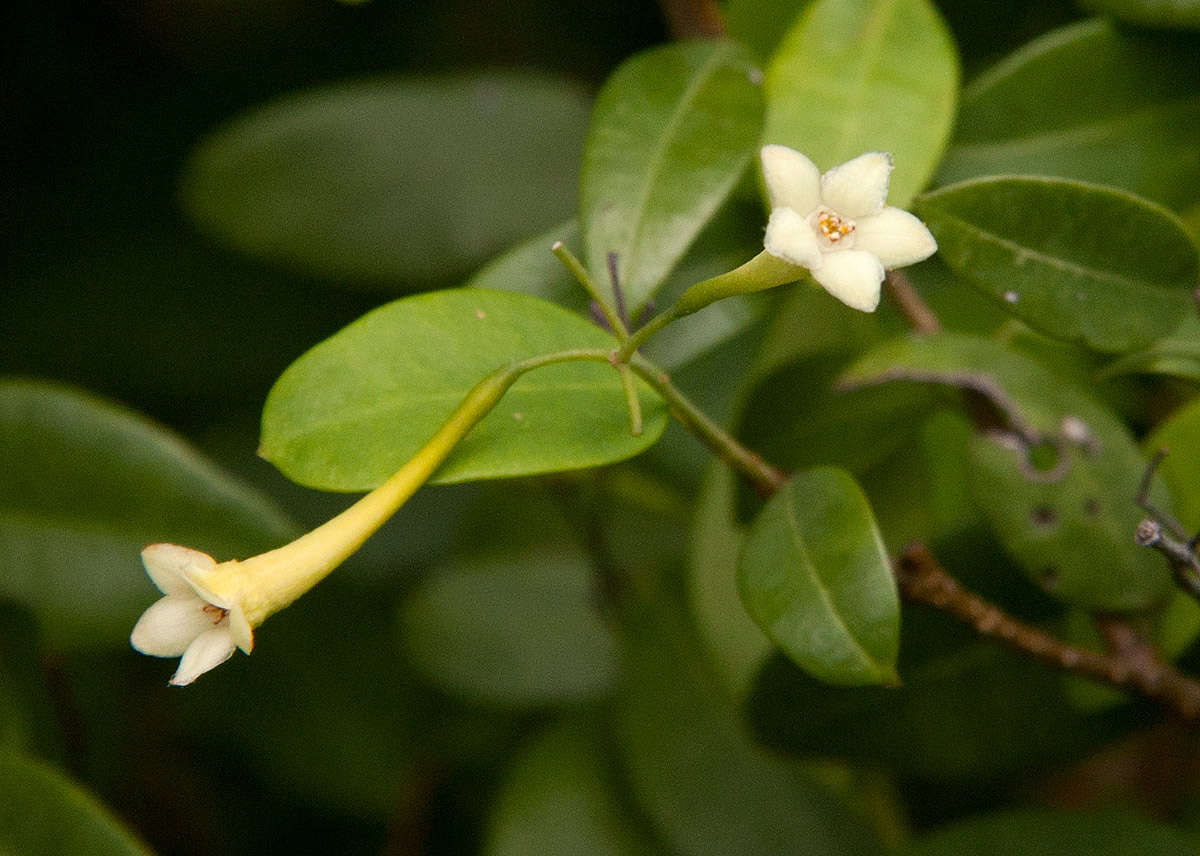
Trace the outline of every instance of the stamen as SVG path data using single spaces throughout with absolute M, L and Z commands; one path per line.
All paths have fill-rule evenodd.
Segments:
M 228 610 L 207 602 L 202 608 L 202 611 L 207 614 L 212 621 L 214 625 L 219 624 L 228 615 Z
M 827 241 L 832 245 L 837 244 L 854 232 L 856 226 L 854 222 L 826 208 L 820 208 L 817 214 L 816 226 Z

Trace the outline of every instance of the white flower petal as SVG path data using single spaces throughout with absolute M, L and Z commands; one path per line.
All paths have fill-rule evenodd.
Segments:
M 822 254 L 813 229 L 802 216 L 790 207 L 777 207 L 771 212 L 764 239 L 764 247 L 771 255 L 795 265 L 813 269 L 822 266 Z
M 760 153 L 767 190 L 773 208 L 787 207 L 792 209 L 801 216 L 806 216 L 820 205 L 820 174 L 816 165 L 801 153 L 782 145 L 768 145 L 763 147 Z
M 142 614 L 131 634 L 130 641 L 135 649 L 150 656 L 171 657 L 180 656 L 198 636 L 212 629 L 214 625 L 211 616 L 203 611 L 204 602 L 189 591 L 186 596 L 169 596 L 159 599 Z
M 214 668 L 229 659 L 237 648 L 229 627 L 225 623 L 196 637 L 184 653 L 178 669 L 170 681 L 172 685 L 183 686 L 191 683 L 202 674 Z
M 877 258 L 868 252 L 857 250 L 846 250 L 825 253 L 822 266 L 811 271 L 813 278 L 831 294 L 850 307 L 866 312 L 872 312 L 877 308 L 880 298 L 881 285 L 884 278 L 884 270 Z
M 891 155 L 885 152 L 868 152 L 828 171 L 821 177 L 821 195 L 824 203 L 842 216 L 856 219 L 877 214 L 883 209 L 886 201 L 890 176 L 893 167 Z
M 192 595 L 192 588 L 185 578 L 185 572 L 193 569 L 208 570 L 216 567 L 216 561 L 208 554 L 175 544 L 157 543 L 144 548 L 141 555 L 148 574 L 156 586 L 166 595 Z
M 876 256 L 886 270 L 913 264 L 929 257 L 937 250 L 937 243 L 922 221 L 908 212 L 894 207 L 886 207 L 879 215 L 858 219 L 855 234 L 855 247 Z

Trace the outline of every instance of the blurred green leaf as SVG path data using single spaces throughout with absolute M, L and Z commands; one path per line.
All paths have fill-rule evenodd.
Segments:
M 1200 529 L 1200 398 L 1195 398 L 1159 425 L 1143 444 L 1149 455 L 1164 447 L 1169 452 L 1160 465 L 1158 473 L 1170 488 L 1175 516 L 1186 526 Z
M 1081 0 L 1081 5 L 1101 13 L 1110 15 L 1116 19 L 1136 25 L 1154 27 L 1175 27 L 1200 31 L 1200 0 Z
M 1010 173 L 1054 175 L 1120 187 L 1177 209 L 1200 199 L 1200 162 L 1195 145 L 1200 133 L 1200 39 L 1123 30 L 1104 20 L 1091 20 L 1060 28 L 1027 44 L 964 88 L 955 135 L 936 179 L 942 184 L 978 176 Z
M 554 726 L 518 753 L 491 809 L 483 852 L 487 856 L 634 856 L 655 851 L 636 831 L 628 810 L 617 796 L 606 750 L 586 721 L 567 721 Z
M 407 659 L 431 682 L 449 692 L 480 702 L 517 707 L 575 703 L 602 695 L 611 688 L 617 673 L 617 649 L 601 614 L 596 583 L 586 557 L 577 550 L 542 548 L 513 557 L 459 564 L 435 570 L 407 597 L 397 623 Z
M 818 467 L 798 474 L 767 503 L 749 530 L 739 561 L 739 592 L 748 613 L 771 639 L 804 670 L 827 682 L 845 685 L 897 682 L 895 666 L 899 643 L 899 602 L 891 566 L 868 502 L 849 473 L 830 467 Z
M 601 329 L 553 304 L 523 294 L 458 288 L 394 301 L 364 316 L 300 357 L 278 380 L 264 406 L 261 454 L 296 482 L 325 490 L 364 490 L 378 485 L 411 458 L 428 440 L 474 385 L 498 368 L 528 357 L 575 348 L 613 348 L 616 341 Z M 628 458 L 652 445 L 666 425 L 666 410 L 659 399 L 643 387 L 644 434 L 631 436 L 619 378 L 609 365 L 572 363 L 541 368 L 517 381 L 491 413 L 465 438 L 431 481 L 445 483 L 583 468 Z
M 1069 604 L 1106 609 L 1139 609 L 1161 602 L 1171 590 L 1170 574 L 1162 561 L 1134 543 L 1132 535 L 1141 516 L 1132 499 L 1146 466 L 1127 429 L 1116 418 L 1071 385 L 1030 360 L 988 340 L 956 334 L 942 334 L 934 337 L 897 339 L 870 352 L 846 372 L 842 382 L 851 386 L 902 380 L 950 385 L 980 397 L 994 410 L 1000 425 L 973 438 L 970 449 L 972 495 L 1009 553 L 1033 581 Z M 1155 482 L 1155 500 L 1169 508 L 1161 484 Z M 1043 451 L 1055 460 L 1042 467 L 1036 457 Z
M 757 147 L 762 119 L 762 102 L 757 71 L 745 49 L 728 41 L 696 41 L 664 46 L 638 55 L 627 61 L 609 78 L 596 103 L 581 166 L 580 213 L 589 269 L 598 283 L 609 283 L 607 254 L 615 252 L 620 280 L 629 312 L 634 313 L 648 301 L 734 187 Z
M 737 482 L 734 472 L 721 461 L 710 465 L 697 501 L 689 552 L 689 603 L 692 620 L 704 646 L 705 651 L 726 691 L 735 698 L 741 697 L 773 648 L 771 641 L 746 613 L 738 593 L 738 562 L 745 536 L 745 529 L 735 518 L 734 510 Z
M 0 537 L 0 561 L 7 570 L 0 577 L 0 593 L 28 606 L 38 616 L 50 646 L 82 647 L 124 645 L 138 615 L 155 599 L 155 591 L 141 566 L 139 552 L 148 542 L 165 541 L 187 544 L 222 559 L 249 556 L 294 537 L 296 529 L 269 501 L 219 470 L 173 434 L 112 403 L 55 384 L 8 379 L 0 383 Z
M 891 179 L 889 202 L 902 208 L 929 182 L 951 131 L 959 80 L 956 50 L 943 20 L 929 0 L 820 0 L 809 5 L 786 36 L 768 67 L 765 84 L 767 107 L 764 141 L 790 146 L 802 152 L 825 170 L 873 149 L 891 152 L 896 168 Z
M 529 73 L 494 72 L 422 78 L 389 77 L 334 85 L 290 95 L 241 116 L 207 138 L 194 152 L 181 180 L 183 205 L 201 228 L 251 254 L 327 277 L 395 290 L 416 285 L 445 282 L 465 274 L 507 245 L 570 215 L 575 197 L 576 170 L 587 117 L 587 99 L 567 81 Z
M 1062 179 L 1014 176 L 967 181 L 923 195 L 915 206 L 939 242 L 939 256 L 951 268 L 1005 306 L 1009 312 L 1050 335 L 1069 340 L 1081 340 L 1101 351 L 1125 351 L 1142 346 L 1176 328 L 1191 305 L 1190 292 L 1196 287 L 1199 264 L 1195 247 L 1181 223 L 1167 210 L 1119 190 Z
M 551 251 L 553 245 L 560 241 L 578 255 L 582 239 L 578 224 L 574 219 L 555 226 L 543 233 L 519 243 L 494 258 L 472 276 L 465 285 L 474 288 L 520 292 L 529 294 L 581 313 L 588 309 L 587 293 Z
M 55 769 L 43 763 L 12 752 L 0 752 L 0 825 L 0 852 L 17 856 L 146 856 L 151 852 L 139 842 L 93 797 Z
M 759 58 L 768 59 L 774 54 L 780 41 L 788 31 L 791 24 L 813 0 L 728 0 L 723 5 L 727 33 L 753 50 Z
M 1125 355 L 1104 368 L 1098 376 L 1103 379 L 1132 374 L 1160 374 L 1192 380 L 1200 380 L 1200 320 L 1194 312 L 1188 312 L 1177 329 L 1172 333 L 1151 343 L 1146 349 Z
M 1115 808 L 1085 812 L 1058 812 L 1038 808 L 1016 810 L 978 817 L 956 823 L 916 839 L 899 851 L 900 856 L 958 856 L 968 853 L 978 856 L 1124 856 L 1131 853 L 1154 854 L 1158 856 L 1184 856 L 1195 853 L 1194 844 L 1182 833 L 1162 823 L 1145 819 L 1127 810 Z
M 679 856 L 764 856 L 801 850 L 830 856 L 877 853 L 879 846 L 868 827 L 818 781 L 806 767 L 766 753 L 744 733 L 733 709 L 718 693 L 699 661 L 677 618 L 663 613 L 643 614 L 628 622 L 627 683 L 617 701 L 614 728 L 631 789 L 659 832 Z
M 905 612 L 899 671 L 905 683 L 898 687 L 836 687 L 816 681 L 779 653 L 764 666 L 747 701 L 748 713 L 756 737 L 770 749 L 808 758 L 835 758 L 889 771 L 911 780 L 963 784 L 1002 780 L 1007 776 L 1025 777 L 1079 755 L 1110 737 L 1113 730 L 1102 716 L 1085 717 L 1067 701 L 1061 676 L 1028 658 L 972 636 L 971 631 L 941 614 L 915 608 Z

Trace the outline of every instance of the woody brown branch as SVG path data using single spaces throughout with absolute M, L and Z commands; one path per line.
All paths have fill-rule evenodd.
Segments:
M 904 274 L 894 270 L 886 272 L 885 281 L 889 297 L 901 311 L 912 330 L 919 335 L 932 335 L 940 331 L 940 321 L 934 312 L 918 293 Z
M 1200 683 L 1163 662 L 1150 644 L 1125 622 L 1116 616 L 1099 616 L 1097 622 L 1110 650 L 1107 655 L 1069 645 L 1037 627 L 1024 623 L 966 589 L 945 571 L 925 547 L 918 543 L 907 547 L 896 564 L 896 575 L 899 588 L 906 600 L 927 605 L 951 615 L 972 627 L 979 635 L 990 638 L 1045 664 L 1137 694 L 1161 704 L 1189 722 L 1200 718 Z

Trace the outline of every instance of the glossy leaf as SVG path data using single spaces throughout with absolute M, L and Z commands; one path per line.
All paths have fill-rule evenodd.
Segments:
M 771 498 L 752 525 L 742 549 L 738 580 L 742 602 L 755 622 L 793 660 L 812 675 L 831 683 L 851 685 L 897 682 L 895 666 L 899 643 L 899 601 L 889 560 L 866 498 L 847 472 L 832 468 L 815 468 L 799 474 Z
M 607 255 L 616 253 L 618 272 L 629 311 L 635 312 L 650 299 L 733 188 L 757 149 L 762 119 L 762 99 L 758 73 L 745 49 L 729 41 L 695 41 L 661 47 L 638 55 L 627 61 L 609 78 L 596 103 L 584 153 L 580 192 L 580 215 L 589 268 L 597 282 L 609 283 Z
M 1162 561 L 1132 541 L 1141 514 L 1132 501 L 1146 464 L 1125 426 L 1070 383 L 994 342 L 953 333 L 934 337 L 900 339 L 874 349 L 846 372 L 842 381 L 852 386 L 904 380 L 957 387 L 985 400 L 998 417 L 1000 425 L 971 439 L 971 491 L 1005 548 L 1032 581 L 1070 604 L 1099 609 L 1136 609 L 1160 604 L 1171 591 L 1170 574 Z M 1157 482 L 1153 498 L 1167 508 L 1170 503 Z M 1039 465 L 1039 451 L 1054 459 Z
M 386 77 L 331 86 L 285 97 L 241 116 L 205 140 L 192 156 L 182 180 L 183 206 L 203 229 L 253 255 L 319 275 L 397 290 L 405 286 L 447 281 L 464 274 L 512 242 L 571 214 L 578 159 L 586 123 L 587 101 L 581 92 L 567 82 L 529 73 L 493 73 L 429 78 Z
M 809 5 L 781 43 L 767 70 L 765 85 L 767 113 L 764 141 L 791 146 L 807 155 L 824 171 L 870 150 L 891 152 L 895 165 L 890 187 L 889 204 L 904 207 L 929 182 L 951 130 L 959 79 L 956 52 L 944 22 L 929 0 L 820 0 Z
M 204 459 L 177 436 L 112 403 L 58 385 L 18 380 L 0 382 L 0 547 L 0 594 L 28 606 L 40 620 L 50 645 L 74 647 L 125 645 L 135 619 L 158 595 L 142 568 L 139 553 L 148 542 L 163 541 L 187 544 L 222 559 L 248 556 L 283 543 L 296 534 L 294 526 L 269 502 Z
M 150 851 L 139 842 L 93 797 L 52 767 L 17 753 L 0 751 L 0 792 L 5 795 L 0 801 L 0 852 L 30 856 L 73 856 L 85 853 L 91 856 L 149 856 Z
M 1173 208 L 1193 204 L 1200 195 L 1200 157 L 1196 157 L 1196 140 L 1200 135 L 1200 39 L 1119 29 L 1106 20 L 1091 20 L 1060 28 L 1027 44 L 964 88 L 955 136 L 938 173 L 938 182 L 947 183 L 978 176 L 1012 173 L 1061 176 L 1120 187 Z
M 592 571 L 585 556 L 574 550 L 544 550 L 516 558 L 449 567 L 434 572 L 408 596 L 397 622 L 407 658 L 427 679 L 446 691 L 478 701 L 517 707 L 577 702 L 602 695 L 612 686 L 617 670 L 617 649 L 598 609 Z
M 1082 5 L 1098 12 L 1110 15 L 1116 19 L 1136 25 L 1154 27 L 1175 27 L 1200 30 L 1200 0 L 1082 0 Z
M 967 852 L 979 856 L 1124 856 L 1132 852 L 1152 853 L 1158 856 L 1184 856 L 1195 852 L 1194 843 L 1181 832 L 1162 823 L 1146 819 L 1129 811 L 1114 808 L 1085 812 L 1058 812 L 1040 809 L 1019 809 L 962 821 L 914 840 L 898 852 L 903 856 L 958 856 Z
M 261 454 L 298 483 L 327 490 L 365 490 L 380 484 L 418 451 L 476 383 L 496 370 L 521 359 L 574 348 L 613 348 L 614 340 L 598 327 L 552 304 L 521 294 L 464 289 L 430 293 L 396 301 L 367 314 L 297 360 L 274 385 L 264 408 Z M 644 434 L 631 437 L 619 378 L 609 365 L 572 363 L 541 368 L 517 381 L 491 413 L 471 431 L 431 481 L 444 483 L 532 474 L 594 466 L 634 456 L 654 442 L 665 426 L 666 410 L 653 394 L 643 390 Z
M 568 722 L 556 725 L 518 753 L 491 809 L 483 852 L 485 856 L 577 856 L 581 854 L 600 856 L 633 856 L 654 852 L 638 833 L 614 789 L 606 748 L 597 740 L 594 731 L 587 730 L 584 722 Z
M 939 242 L 939 257 L 958 274 L 973 283 L 1027 323 L 1057 338 L 1082 341 L 1101 351 L 1123 351 L 1142 346 L 1174 329 L 1192 306 L 1190 292 L 1197 286 L 1198 254 L 1181 222 L 1165 209 L 1122 191 L 1063 179 L 1015 176 L 967 181 L 922 196 L 915 207 Z
M 625 686 L 615 702 L 614 731 L 629 787 L 660 838 L 679 856 L 739 856 L 807 851 L 832 856 L 879 853 L 879 845 L 865 823 L 815 778 L 810 768 L 764 751 L 746 735 L 734 709 L 712 685 L 677 616 L 641 614 L 629 622 Z

